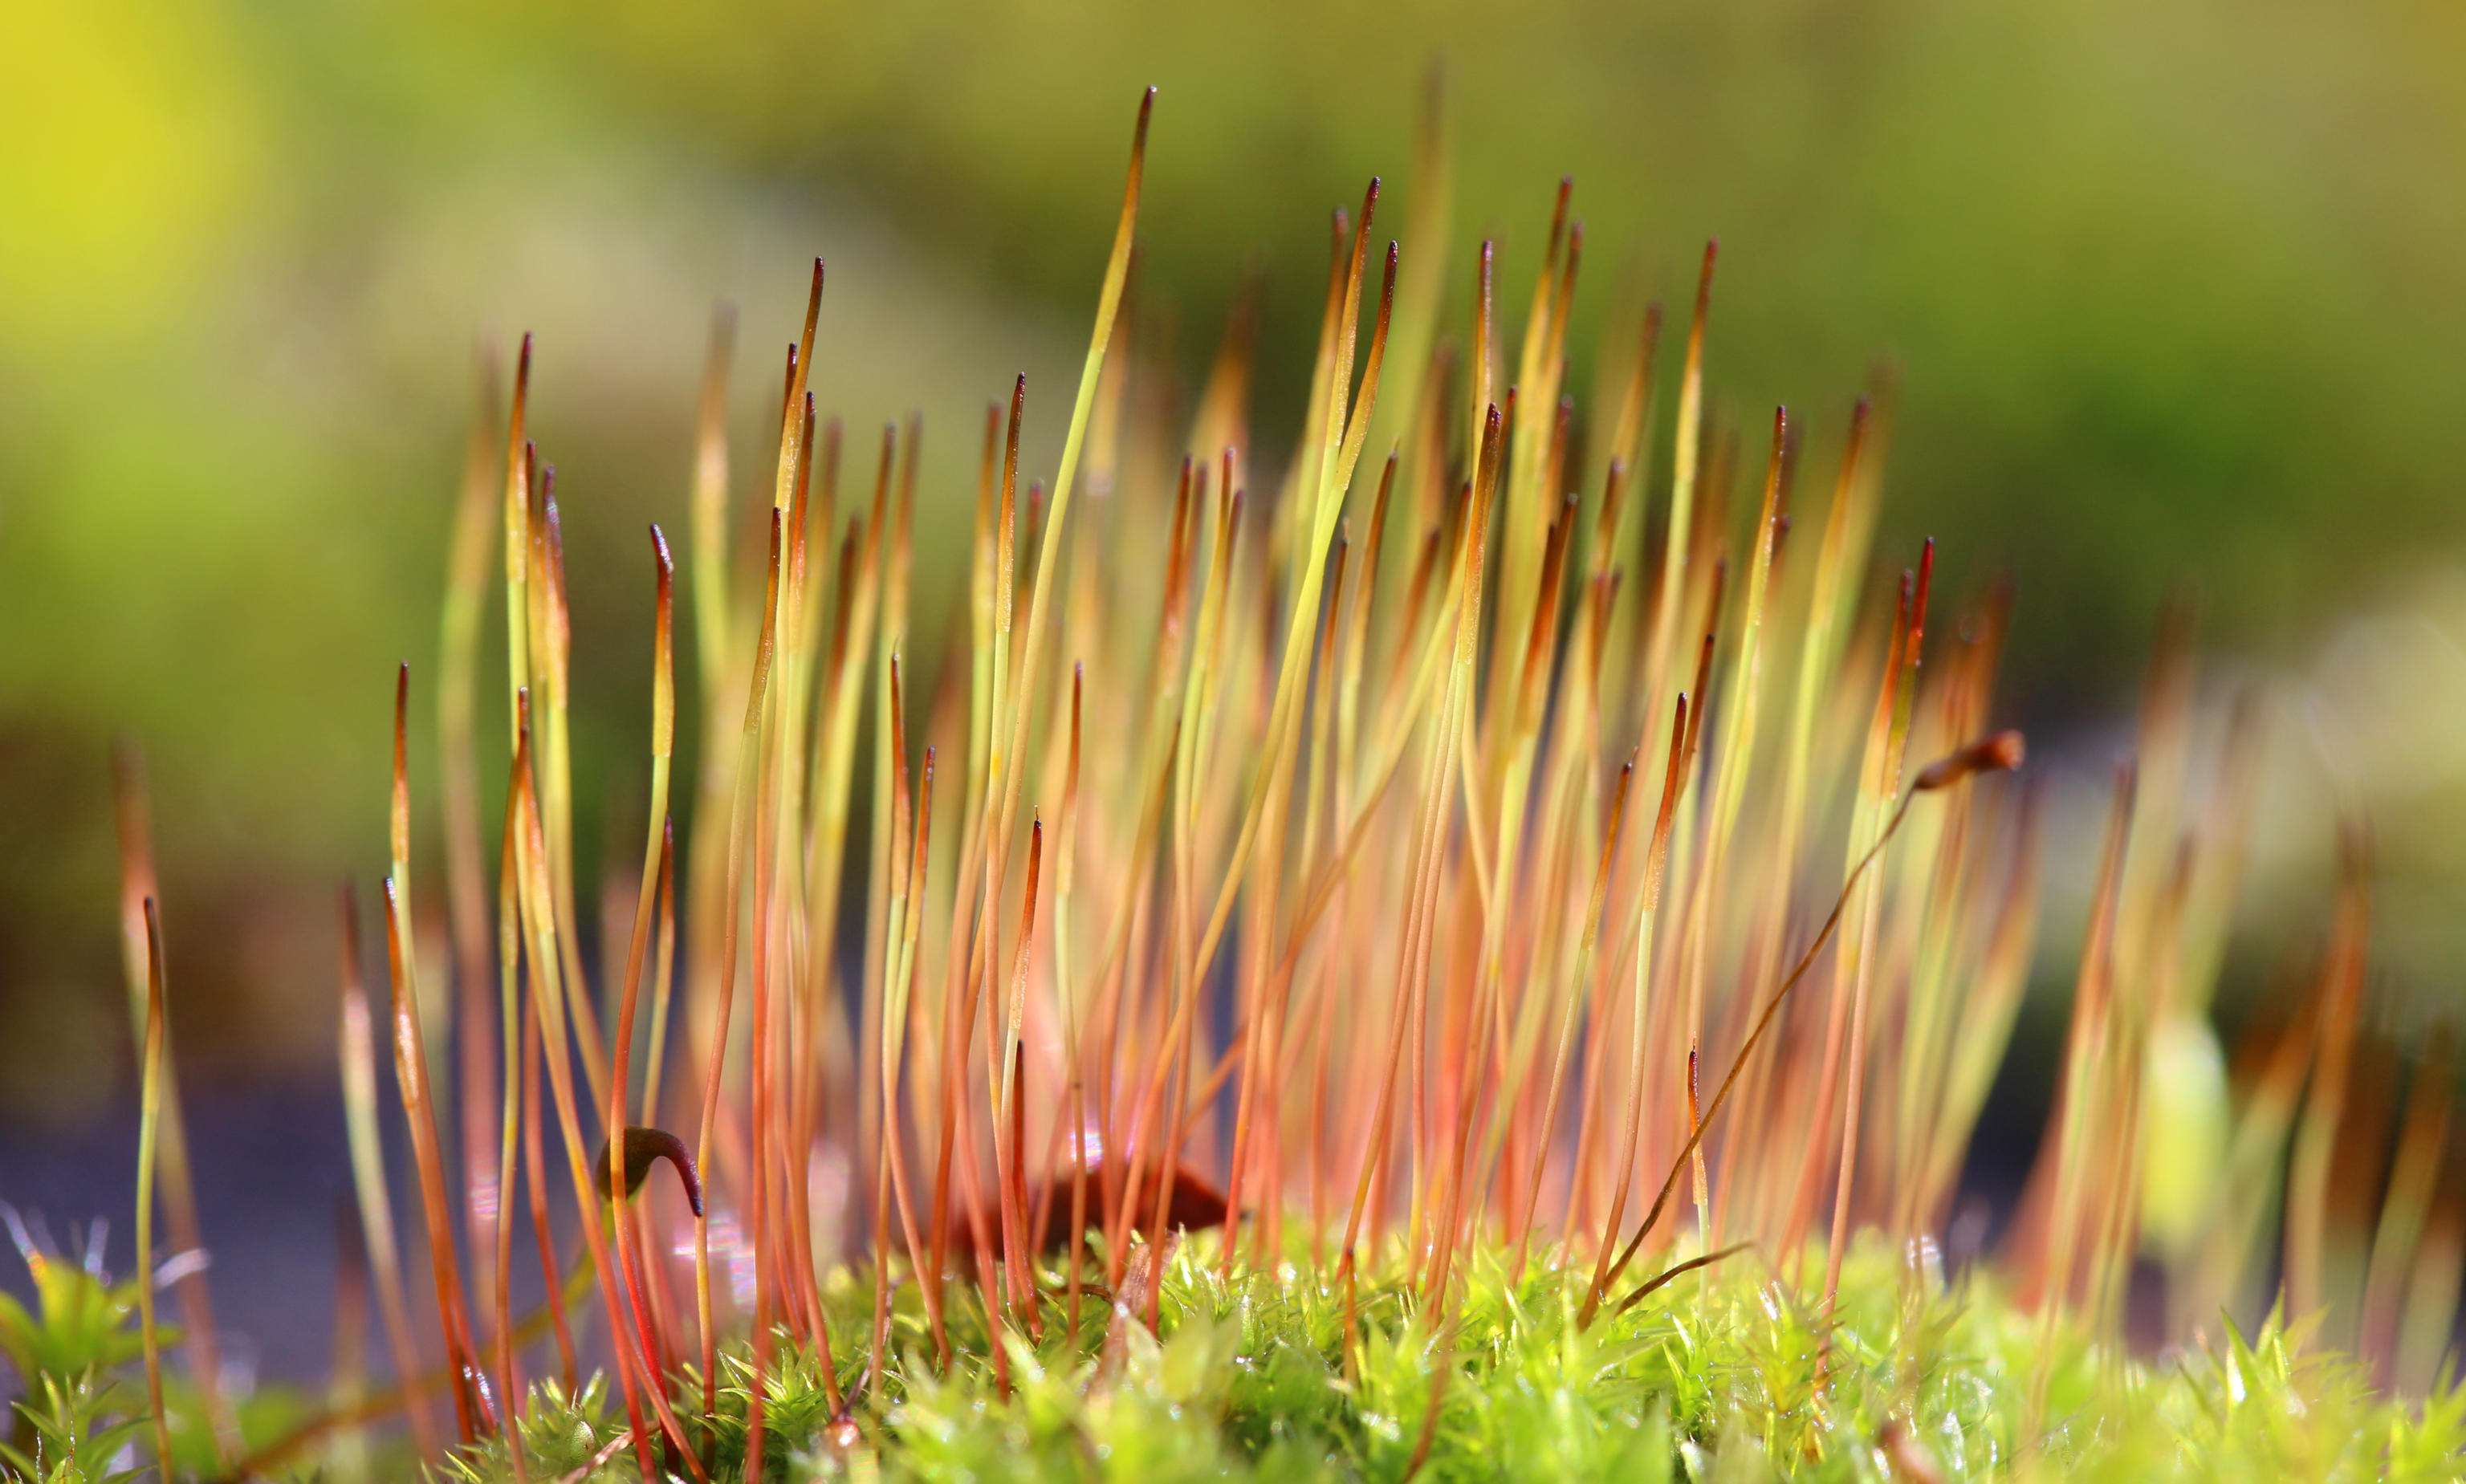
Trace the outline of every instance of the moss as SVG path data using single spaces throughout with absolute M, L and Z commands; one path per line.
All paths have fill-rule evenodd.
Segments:
M 2353 1364 L 2306 1351 L 2282 1324 L 2160 1359 L 2129 1357 L 2024 1311 L 1983 1271 L 1946 1280 L 1922 1248 L 1915 1265 L 1879 1238 L 1853 1246 L 1831 1340 L 1794 1289 L 1753 1253 L 1669 1285 L 1625 1313 L 1577 1325 L 1581 1278 L 1538 1269 L 1511 1284 L 1498 1252 L 1475 1258 L 1453 1336 L 1433 1336 L 1395 1266 L 1358 1290 L 1361 1339 L 1354 1364 L 1345 1358 L 1343 1289 L 1299 1257 L 1276 1272 L 1217 1277 L 1210 1237 L 1185 1244 L 1168 1269 L 1158 1334 L 1090 1303 L 1078 1336 L 1064 1337 L 1056 1309 L 1041 1344 L 1010 1336 L 1007 1395 L 977 1346 L 946 1374 L 936 1366 L 913 1286 L 903 1291 L 880 1394 L 857 1400 L 836 1430 L 813 1355 L 784 1352 L 765 1381 L 766 1477 L 941 1480 L 1478 1480 L 1966 1479 L 2025 1473 L 2076 1478 L 2451 1479 L 2466 1435 L 2466 1391 L 2447 1387 L 2418 1405 L 2376 1396 Z M 597 1383 L 573 1399 L 544 1385 L 525 1429 L 531 1476 L 634 1479 L 638 1470 Z M 743 1347 L 723 1354 L 722 1411 L 707 1423 L 720 1481 L 742 1480 L 751 1360 Z M 833 1335 L 863 1337 L 868 1279 L 844 1271 L 831 1285 Z M 500 1444 L 454 1465 L 469 1484 L 511 1479 Z M 865 1357 L 843 1341 L 834 1362 L 842 1388 L 862 1383 Z M 953 1314 L 960 1331 L 981 1335 L 982 1316 Z M 2043 1402 L 2033 1402 L 2040 1356 L 2049 1356 Z M 699 1396 L 699 1380 L 684 1377 L 677 1399 Z

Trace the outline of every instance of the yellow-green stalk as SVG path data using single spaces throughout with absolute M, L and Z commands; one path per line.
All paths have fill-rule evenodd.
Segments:
M 167 1022 L 159 911 L 155 900 L 149 896 L 142 903 L 147 937 L 147 988 L 141 1058 L 141 1119 L 135 1226 L 138 1298 L 150 1422 L 158 1475 L 168 1480 L 172 1470 L 170 1434 L 163 1386 L 161 1347 L 155 1314 L 153 1269 L 153 1191 L 162 1122 Z

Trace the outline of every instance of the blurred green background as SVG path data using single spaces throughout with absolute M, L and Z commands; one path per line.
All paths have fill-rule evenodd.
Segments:
M 902 4 L 333 0 L 0 0 L 0 1115 L 76 1117 L 125 1077 L 113 929 L 107 743 L 123 727 L 147 741 L 191 1077 L 325 1066 L 332 876 L 380 854 L 391 664 L 432 661 L 446 534 L 481 349 L 538 332 L 535 428 L 560 477 L 576 574 L 583 798 L 618 780 L 589 760 L 635 753 L 647 602 L 641 521 L 682 523 L 695 383 L 711 303 L 739 304 L 737 471 L 759 481 L 761 409 L 814 253 L 833 264 L 815 386 L 863 451 L 881 418 L 925 410 L 930 499 L 962 500 L 977 408 L 1026 370 L 1035 455 L 1049 467 L 1110 231 L 1136 89 L 1160 86 L 1143 230 L 1145 300 L 1195 376 L 1245 271 L 1266 275 L 1258 438 L 1270 452 L 1290 441 L 1313 328 L 1327 211 L 1383 170 L 1406 200 L 1416 101 L 1434 56 L 1449 76 L 1459 250 L 1493 231 L 1519 307 L 1557 178 L 1570 172 L 1590 236 L 1579 325 L 1598 326 L 1624 294 L 1684 296 L 1704 236 L 1724 238 L 1711 366 L 1715 400 L 1742 417 L 1786 399 L 1829 441 L 1875 353 L 1906 365 L 1887 540 L 1939 535 L 1958 573 L 2008 563 L 2023 582 L 2013 708 L 2027 721 L 2094 716 L 2125 702 L 2168 587 L 2199 586 L 2211 647 L 2270 659 L 2304 655 L 2337 615 L 2411 581 L 2465 533 L 2466 10 L 2427 0 L 2093 0 L 2051 7 L 1931 0 L 1167 5 L 1082 0 Z

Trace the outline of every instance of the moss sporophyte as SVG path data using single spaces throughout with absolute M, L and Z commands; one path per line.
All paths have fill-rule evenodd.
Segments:
M 2453 1477 L 2466 1412 L 2443 1367 L 2466 1229 L 2446 1159 L 2448 1063 L 2419 1068 L 2387 1180 L 2332 1179 L 2347 1120 L 2393 1096 L 2353 1077 L 2371 900 L 2367 838 L 2351 823 L 2318 965 L 2252 1048 L 2243 1093 L 2206 1121 L 2155 1119 L 2169 1056 L 2202 1047 L 2252 814 L 2262 705 L 2200 746 L 2187 627 L 2166 629 L 2111 805 L 2046 1140 L 1991 1254 L 1955 1203 L 2037 946 L 2041 798 L 1993 699 L 2011 591 L 1935 592 L 1933 548 L 1877 550 L 1893 379 L 1831 416 L 1775 411 L 1760 473 L 1707 395 L 1715 253 L 1706 246 L 1673 378 L 1657 304 L 1611 319 L 1580 397 L 1567 350 L 1585 231 L 1560 183 L 1518 335 L 1496 313 L 1500 248 L 1450 259 L 1447 152 L 1433 102 L 1398 241 L 1385 240 L 1381 184 L 1337 212 L 1302 426 L 1280 465 L 1253 452 L 1247 306 L 1186 406 L 1131 302 L 1150 94 L 1058 465 L 1020 486 L 1025 378 L 985 413 L 970 532 L 919 529 L 921 418 L 889 427 L 843 508 L 841 429 L 808 392 L 824 268 L 775 387 L 776 461 L 757 516 L 736 506 L 726 431 L 733 324 L 714 330 L 683 541 L 651 529 L 652 723 L 642 851 L 591 956 L 573 835 L 572 632 L 560 489 L 530 436 L 526 339 L 504 423 L 476 435 L 457 519 L 436 697 L 442 799 L 410 790 L 412 671 L 398 671 L 382 968 L 365 962 L 354 893 L 342 900 L 341 1065 L 356 1185 L 337 1285 L 345 1335 L 331 1392 L 308 1416 L 223 1391 L 203 1272 L 164 1253 L 198 1250 L 141 771 L 122 768 L 126 943 L 145 1089 L 137 1274 L 116 1282 L 19 1228 L 40 1312 L 0 1299 L 0 1337 L 27 1389 L 2 1467 L 29 1478 L 440 1475 L 494 1480 L 908 1478 Z M 484 632 L 501 578 L 509 773 L 494 804 L 476 759 Z M 911 567 L 919 538 L 966 554 L 963 601 L 915 621 Z M 416 1205 L 397 1214 L 384 1134 L 398 1117 Z M 452 954 L 424 954 L 414 899 L 443 902 Z M 1808 463 L 1832 469 L 1821 508 L 1797 521 Z M 680 580 L 697 686 L 675 679 Z M 441 821 L 442 860 L 412 859 L 424 810 Z M 366 1374 L 370 1293 L 390 1380 Z M 546 1301 L 518 1312 L 516 1273 L 537 1266 Z

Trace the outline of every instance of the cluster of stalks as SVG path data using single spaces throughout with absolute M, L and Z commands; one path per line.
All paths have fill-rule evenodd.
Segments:
M 651 787 L 639 877 L 612 893 L 608 951 L 585 956 L 570 753 L 571 639 L 558 489 L 526 429 L 527 341 L 503 435 L 476 441 L 457 532 L 440 668 L 443 869 L 414 867 L 406 669 L 397 679 L 391 868 L 380 894 L 390 996 L 371 1003 L 346 895 L 342 1045 L 365 1271 L 399 1384 L 342 1415 L 403 1408 L 424 1452 L 496 1432 L 549 1364 L 509 1296 L 527 1224 L 568 1391 L 593 1313 L 644 1473 L 702 1476 L 724 1334 L 751 1334 L 747 1457 L 761 1457 L 767 1376 L 786 1344 L 817 1360 L 835 1412 L 859 1420 L 882 1386 L 894 1310 L 912 1287 L 939 1366 L 962 1363 L 950 1317 L 1034 1339 L 1155 1303 L 1165 1233 L 1222 1221 L 1209 1262 L 1346 1287 L 1376 1262 L 1445 1344 L 1474 1250 L 1563 1283 L 1585 1320 L 1742 1245 L 1829 1315 L 1854 1229 L 1917 1240 L 1941 1230 L 2030 970 L 2038 902 L 2039 800 L 1990 716 L 2010 594 L 1990 586 L 1946 623 L 1931 552 L 1875 551 L 1891 386 L 1823 417 L 1778 411 L 1754 443 L 1709 410 L 1706 369 L 1716 257 L 1705 248 L 1666 414 L 1660 306 L 1614 332 L 1580 407 L 1566 349 L 1585 235 L 1560 184 L 1518 339 L 1495 313 L 1499 253 L 1446 269 L 1446 156 L 1433 122 L 1401 243 L 1382 241 L 1380 186 L 1337 213 L 1304 427 L 1281 471 L 1252 461 L 1248 316 L 1240 313 L 1194 406 L 1177 416 L 1127 313 L 1147 103 L 1059 467 L 1020 486 L 1024 378 L 985 415 L 965 593 L 948 655 L 911 649 L 920 421 L 886 428 L 842 501 L 841 431 L 807 392 L 823 267 L 784 366 L 760 567 L 732 570 L 727 325 L 713 338 L 681 575 L 656 527 Z M 2012 1235 L 2013 1262 L 2045 1311 L 2118 1324 L 2144 1231 L 2140 1184 L 2152 1045 L 2207 1021 L 2251 811 L 2254 723 L 2235 726 L 2222 767 L 2194 754 L 2191 663 L 2179 629 L 2160 648 L 2137 766 L 2119 774 L 2051 1135 Z M 2299 1311 L 2354 1266 L 2327 1219 L 2357 1040 L 2366 894 L 2358 841 L 2311 1006 L 2276 1032 L 2210 1196 L 2174 1245 L 2178 1319 L 2196 1323 L 2254 1269 L 2288 1138 L 2285 1283 Z M 2406 1118 L 2360 1338 L 2396 1354 L 2401 1315 L 2455 1293 L 2461 1224 L 2441 1187 L 2447 1086 L 2430 1073 Z M 146 1033 L 147 1139 L 180 1245 L 194 1246 L 140 806 L 126 828 L 131 983 Z M 473 740 L 491 569 L 501 569 L 512 776 L 485 819 Z M 672 827 L 676 580 L 683 575 L 702 684 L 691 846 Z M 379 1152 L 379 1026 L 411 1137 L 428 1272 L 411 1276 Z M 413 889 L 441 877 L 452 952 L 422 956 Z M 193 1373 L 210 1383 L 212 1327 L 200 1277 L 182 1289 Z M 872 1303 L 856 1334 L 824 1295 L 852 1259 Z M 451 1000 L 451 1068 L 423 1033 L 422 1003 Z M 423 1332 L 443 1348 L 441 1381 L 423 1388 Z M 1006 1348 L 975 1358 L 1006 1385 Z

